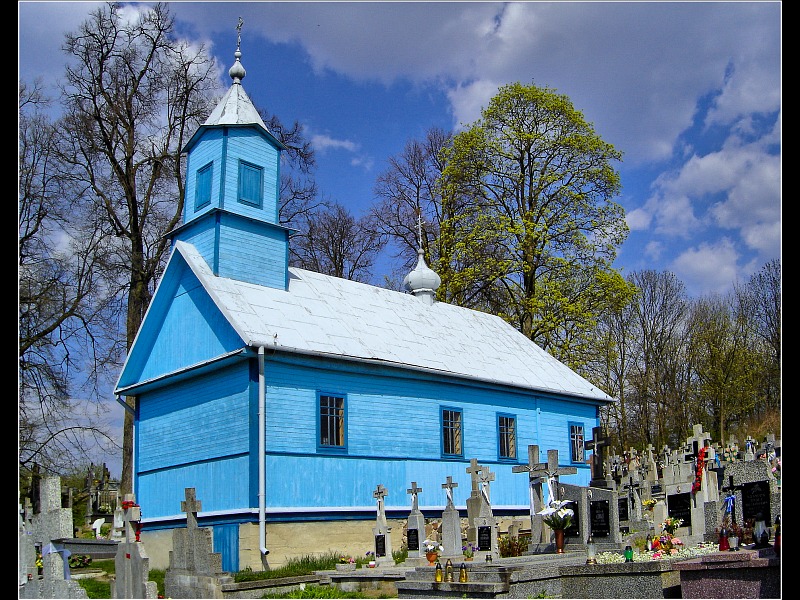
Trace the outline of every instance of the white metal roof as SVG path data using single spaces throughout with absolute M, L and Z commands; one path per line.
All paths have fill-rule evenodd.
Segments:
M 177 242 L 176 247 L 221 310 L 248 346 L 276 347 L 281 350 L 383 362 L 395 366 L 432 370 L 444 374 L 609 402 L 612 398 L 543 350 L 509 324 L 497 316 L 441 302 L 427 303 L 413 295 L 291 267 L 289 286 L 286 291 L 215 276 L 192 244 Z

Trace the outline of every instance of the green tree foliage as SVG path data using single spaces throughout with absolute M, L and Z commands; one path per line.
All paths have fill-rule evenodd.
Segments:
M 611 265 L 628 232 L 622 207 L 611 200 L 620 192 L 620 178 L 613 165 L 622 155 L 602 140 L 566 96 L 556 94 L 552 89 L 515 83 L 501 87 L 477 122 L 453 138 L 452 146 L 444 149 L 441 238 L 442 253 L 433 266 L 442 278 L 440 297 L 456 303 L 500 315 L 536 343 L 576 369 L 588 361 L 591 341 L 586 337 L 601 313 L 626 303 L 632 290 Z

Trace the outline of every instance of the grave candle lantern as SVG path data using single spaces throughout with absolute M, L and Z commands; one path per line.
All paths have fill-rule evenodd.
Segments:
M 586 543 L 587 554 L 587 558 L 586 563 L 592 565 L 597 564 L 596 553 L 596 544 L 590 532 L 590 534 Z

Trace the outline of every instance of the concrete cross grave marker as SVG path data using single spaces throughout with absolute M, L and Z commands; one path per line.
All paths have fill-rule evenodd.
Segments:
M 209 593 L 221 593 L 221 585 L 232 581 L 232 577 L 222 570 L 222 554 L 213 551 L 212 528 L 198 526 L 198 514 L 202 507 L 201 502 L 196 499 L 195 488 L 185 488 L 185 500 L 180 502 L 181 510 L 186 512 L 186 527 L 173 530 L 173 548 L 169 554 L 170 564 L 166 571 L 164 581 L 166 596 L 174 598 L 197 598 L 220 597 Z
M 419 511 L 418 502 L 418 494 L 422 493 L 423 489 L 421 487 L 417 487 L 417 483 L 414 481 L 412 481 L 412 487 L 407 490 L 407 494 L 410 494 L 412 498 L 412 512 Z
M 482 502 L 481 497 L 479 481 L 479 475 L 486 467 L 478 464 L 477 458 L 472 458 L 469 465 L 465 470 L 470 477 L 471 485 L 471 492 L 466 501 L 467 509 L 467 539 L 471 542 L 476 542 L 477 531 L 475 528 L 475 521 L 479 516 Z
M 409 558 L 418 558 L 425 555 L 422 541 L 425 535 L 425 524 L 424 517 L 419 509 L 418 500 L 418 495 L 424 490 L 417 486 L 417 482 L 413 481 L 410 488 L 405 491 L 412 496 L 412 509 L 407 520 L 407 533 L 406 537 Z
M 544 462 L 538 462 L 539 458 L 539 445 L 528 445 L 528 465 L 516 465 L 512 467 L 512 473 L 528 473 L 529 477 L 529 489 L 531 524 L 531 542 L 528 551 L 535 552 L 538 546 L 547 542 L 543 538 L 542 515 L 537 515 L 537 509 L 544 507 L 542 492 L 542 483 L 548 474 L 546 474 L 548 463 Z
M 382 484 L 378 484 L 372 495 L 377 501 L 377 506 L 376 525 L 373 529 L 375 548 L 376 563 L 379 567 L 384 564 L 394 564 L 391 552 L 392 550 L 390 532 L 386 518 L 384 498 L 388 495 L 388 491 Z
M 447 498 L 447 504 L 445 509 L 442 514 L 441 533 L 441 544 L 444 549 L 443 551 L 445 556 L 456 558 L 461 555 L 461 541 L 462 541 L 460 516 L 453 499 L 453 489 L 459 485 L 452 480 L 452 476 L 447 476 L 447 482 L 441 485 L 445 491 Z
M 592 457 L 591 468 L 592 482 L 589 484 L 598 487 L 605 487 L 601 484 L 605 481 L 605 475 L 603 472 L 603 466 L 604 462 L 603 457 L 603 449 L 611 445 L 611 438 L 607 436 L 602 436 L 602 427 L 594 427 L 592 430 L 592 439 L 585 444 L 585 448 L 593 452 Z
M 549 497 L 548 502 L 555 502 L 559 500 L 558 487 L 559 476 L 564 475 L 577 473 L 577 467 L 558 467 L 558 449 L 550 449 L 547 454 L 548 458 L 546 474 L 548 479 L 548 491 Z
M 447 499 L 447 504 L 446 508 L 454 507 L 453 494 L 453 488 L 458 487 L 458 483 L 452 481 L 452 476 L 447 476 L 447 482 L 440 485 L 445 491 Z

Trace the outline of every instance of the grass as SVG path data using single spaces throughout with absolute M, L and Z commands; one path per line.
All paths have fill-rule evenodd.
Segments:
M 309 555 L 299 558 L 288 560 L 286 564 L 280 568 L 263 571 L 254 571 L 249 568 L 232 574 L 235 582 L 256 581 L 313 574 L 315 571 L 334 570 L 342 554 L 338 552 L 331 552 L 321 555 Z M 104 570 L 108 576 L 81 579 L 77 580 L 89 598 L 111 598 L 111 585 L 109 576 L 115 574 L 115 560 L 94 560 L 89 568 Z M 262 598 L 375 598 L 376 596 L 358 592 L 345 592 L 333 586 L 305 585 L 300 589 L 280 595 L 266 595 Z M 166 570 L 150 569 L 149 579 L 157 584 L 159 598 L 165 596 L 164 579 Z M 393 552 L 394 562 L 402 562 L 407 556 L 407 549 Z M 357 568 L 363 568 L 369 561 L 369 557 L 356 558 Z M 393 596 L 381 595 L 378 598 L 389 598 Z M 82 569 L 73 569 L 77 574 Z

